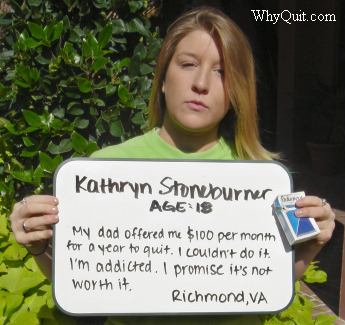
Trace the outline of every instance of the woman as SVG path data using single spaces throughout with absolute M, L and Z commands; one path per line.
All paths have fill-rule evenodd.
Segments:
M 253 60 L 250 47 L 242 32 L 228 17 L 218 10 L 209 8 L 201 8 L 187 13 L 178 19 L 169 29 L 160 52 L 149 107 L 149 132 L 117 146 L 111 146 L 94 153 L 94 158 L 152 158 L 175 159 L 222 159 L 227 160 L 242 159 L 265 160 L 275 158 L 275 154 L 269 152 L 261 146 L 258 134 L 256 110 L 256 96 Z M 51 247 L 47 244 L 53 233 L 49 226 L 58 222 L 58 199 L 51 196 L 32 196 L 14 205 L 10 219 L 17 242 L 27 247 L 28 251 L 33 255 L 44 273 L 50 278 L 51 274 Z M 296 213 L 298 217 L 314 217 L 322 232 L 313 240 L 298 246 L 296 250 L 296 278 L 299 278 L 320 249 L 331 237 L 334 227 L 334 215 L 328 203 L 317 197 L 309 196 L 296 202 L 299 209 Z M 236 324 L 235 318 L 224 318 L 225 324 Z M 236 320 L 244 324 L 242 316 Z M 254 324 L 252 317 L 249 324 Z

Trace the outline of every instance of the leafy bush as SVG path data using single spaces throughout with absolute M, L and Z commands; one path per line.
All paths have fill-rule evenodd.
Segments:
M 323 271 L 318 269 L 317 262 L 312 262 L 307 269 L 301 279 L 295 283 L 295 289 L 296 293 L 292 302 L 290 306 L 285 310 L 277 314 L 264 315 L 260 317 L 263 325 L 329 325 L 333 324 L 333 321 L 337 319 L 337 317 L 326 315 L 320 315 L 316 316 L 315 320 L 312 319 L 312 311 L 315 306 L 315 304 L 306 297 L 299 293 L 300 289 L 300 280 L 309 283 L 324 283 L 327 279 L 327 274 Z
M 44 319 L 44 324 L 75 324 L 74 320 L 56 311 L 51 295 L 51 286 L 38 270 L 34 260 L 25 249 L 16 243 L 7 221 L 13 204 L 26 195 L 51 192 L 53 174 L 56 168 L 65 158 L 73 156 L 88 156 L 100 147 L 120 142 L 141 133 L 145 118 L 155 62 L 161 43 L 156 31 L 152 32 L 149 20 L 144 15 L 148 1 L 98 0 L 89 1 L 77 0 L 56 1 L 52 0 L 8 0 L 11 10 L 0 17 L 0 215 L 0 324 L 40 324 Z

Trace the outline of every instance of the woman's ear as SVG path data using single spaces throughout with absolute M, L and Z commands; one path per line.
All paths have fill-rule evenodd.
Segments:
M 162 84 L 162 88 L 161 89 L 163 94 L 165 94 L 165 81 L 163 80 Z

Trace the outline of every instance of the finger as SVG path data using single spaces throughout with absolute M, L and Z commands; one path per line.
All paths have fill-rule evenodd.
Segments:
M 321 207 L 309 206 L 301 208 L 300 208 L 294 212 L 297 217 L 303 217 L 318 218 L 322 218 L 322 219 L 329 215 L 327 210 Z
M 296 206 L 299 207 L 304 207 L 309 206 L 320 207 L 324 206 L 323 203 L 323 199 L 320 198 L 316 196 L 306 196 L 296 201 Z
M 20 210 L 15 211 L 11 214 L 10 219 L 12 226 L 13 230 L 15 230 L 19 228 L 24 220 L 32 217 L 46 215 L 57 215 L 59 211 L 57 206 L 49 204 L 35 203 L 31 203 L 29 204 L 23 205 L 20 209 Z
M 17 241 L 22 239 L 18 239 L 25 230 L 23 226 L 23 222 L 25 222 L 27 229 L 40 227 L 46 228 L 47 225 L 51 224 L 55 224 L 58 220 L 58 208 L 55 206 L 44 204 L 36 204 L 28 204 L 24 206 L 21 210 L 12 213 L 10 217 L 11 223 L 11 228 L 14 234 Z
M 53 196 L 49 195 L 33 195 L 26 198 L 26 203 L 42 203 L 54 205 L 58 205 L 59 202 L 57 198 Z
M 49 204 L 37 203 L 31 203 L 33 204 L 28 204 L 22 208 L 21 218 L 24 219 L 32 217 L 39 215 L 57 215 L 59 211 L 57 206 Z
M 16 241 L 20 244 L 24 246 L 28 246 L 29 247 L 34 246 L 38 243 L 51 238 L 53 235 L 53 230 L 51 229 L 46 229 L 42 230 L 38 230 L 30 232 L 23 232 L 16 236 Z
M 56 224 L 59 220 L 59 219 L 58 215 L 46 215 L 38 217 L 33 217 L 26 219 L 24 219 L 26 227 L 27 227 L 28 231 L 34 231 L 34 230 L 50 228 L 53 224 Z
M 36 203 L 52 205 L 57 206 L 59 202 L 57 198 L 53 196 L 47 195 L 34 195 L 25 198 L 25 204 L 23 200 L 18 202 L 15 205 L 14 203 L 13 211 L 14 215 L 16 213 L 28 205 L 31 205 L 32 203 Z
M 320 220 L 324 219 L 329 221 L 334 222 L 335 218 L 335 215 L 328 204 L 323 207 L 319 207 L 309 206 L 301 208 L 295 211 L 295 215 L 298 217 L 309 217 L 314 218 Z

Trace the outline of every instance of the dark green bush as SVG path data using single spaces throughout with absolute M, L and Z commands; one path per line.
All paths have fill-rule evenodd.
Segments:
M 51 178 L 56 167 L 65 157 L 78 156 L 88 156 L 101 146 L 117 143 L 142 132 L 141 127 L 144 123 L 155 61 L 161 42 L 156 33 L 150 32 L 150 22 L 144 15 L 146 1 L 97 0 L 91 1 L 49 1 L 33 0 L 25 1 L 13 0 L 8 2 L 12 8 L 12 12 L 5 14 L 0 21 L 2 28 L 0 63 L 0 110 L 1 114 L 0 127 L 0 158 L 3 165 L 0 169 L 2 201 L 3 206 L 10 207 L 14 200 L 30 193 L 46 191 L 51 184 Z
M 144 125 L 156 56 L 162 42 L 155 31 L 151 30 L 150 21 L 144 16 L 148 6 L 147 1 L 103 0 L 63 0 L 8 0 L 11 11 L 0 15 L 0 238 L 0 324 L 65 324 L 74 323 L 74 320 L 56 311 L 51 295 L 51 288 L 25 249 L 16 243 L 8 224 L 7 219 L 14 203 L 23 197 L 35 193 L 51 193 L 52 179 L 55 169 L 63 160 L 72 156 L 88 156 L 100 147 L 120 142 L 141 133 Z

